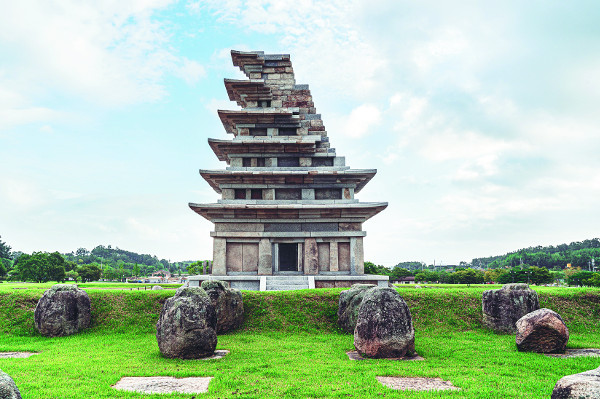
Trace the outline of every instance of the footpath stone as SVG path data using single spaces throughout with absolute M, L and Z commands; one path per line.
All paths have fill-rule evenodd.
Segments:
M 557 382 L 551 395 L 551 399 L 600 399 L 600 368 L 584 372 L 563 377 Z
M 375 288 L 367 291 L 360 306 L 354 336 L 354 346 L 362 356 L 373 358 L 396 358 L 415 355 L 414 340 L 414 330 L 410 312 L 406 303 L 396 290 L 389 288 Z
M 87 293 L 73 284 L 57 284 L 43 293 L 42 297 L 38 302 L 34 314 L 34 319 L 37 330 L 43 335 L 51 337 L 71 335 L 90 326 L 91 318 L 91 307 L 90 300 Z
M 166 358 L 196 359 L 213 356 L 217 343 L 217 321 L 215 309 L 205 291 L 199 287 L 186 287 L 178 290 L 174 296 L 166 300 L 157 323 L 157 340 L 160 351 Z
M 243 299 L 240 290 L 230 288 L 226 282 L 216 280 L 211 281 L 203 281 L 201 287 L 205 290 L 209 297 L 212 304 L 215 308 L 217 319 L 217 334 L 224 333 L 238 328 L 243 323 Z
M 0 370 L 0 399 L 21 399 L 20 392 L 13 380 L 9 375 Z
M 539 308 L 538 294 L 526 284 L 516 283 L 518 284 L 506 284 L 500 289 L 484 291 L 482 297 L 483 323 L 487 328 L 500 333 L 516 333 L 516 322 L 525 315 Z
M 559 314 L 549 309 L 543 308 L 527 314 L 518 320 L 516 324 L 517 331 L 516 336 L 516 344 L 519 351 L 543 353 L 565 353 L 566 347 L 569 337 L 569 332 L 565 324 Z
M 338 319 L 337 323 L 340 328 L 348 333 L 354 333 L 358 316 L 359 309 L 365 295 L 368 290 L 375 288 L 375 285 L 369 284 L 353 284 L 349 290 L 345 290 L 340 293 L 338 309 L 337 313 Z

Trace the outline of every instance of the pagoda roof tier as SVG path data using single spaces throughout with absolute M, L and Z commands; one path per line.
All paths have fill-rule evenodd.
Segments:
M 357 193 L 371 180 L 376 173 L 376 169 L 350 170 L 313 170 L 293 171 L 289 170 L 249 171 L 215 170 L 200 170 L 201 175 L 217 193 L 221 193 L 220 185 L 227 184 L 257 185 L 320 184 L 350 184 L 355 185 L 355 193 Z
M 386 208 L 388 204 L 385 202 L 377 203 L 330 204 L 280 204 L 276 205 L 250 204 L 201 204 L 189 203 L 189 207 L 197 213 L 210 221 L 217 219 L 283 219 L 287 220 L 292 219 L 317 219 L 340 218 L 350 218 L 361 219 L 365 221 L 374 216 Z
M 273 96 L 270 87 L 265 85 L 264 80 L 244 80 L 224 79 L 225 85 L 230 100 L 236 101 L 238 105 L 244 107 L 247 101 L 272 100 Z
M 245 110 L 241 111 L 225 110 L 218 110 L 219 116 L 227 132 L 237 135 L 236 124 L 254 124 L 277 125 L 285 124 L 287 125 L 300 126 L 300 117 L 287 110 L 270 108 L 271 109 L 258 109 L 250 111 Z
M 267 154 L 296 153 L 316 153 L 316 143 L 323 138 L 320 136 L 312 135 L 310 136 L 270 136 L 250 137 L 240 136 L 235 140 L 222 140 L 209 138 L 208 142 L 220 161 L 229 161 L 228 154 L 262 153 Z M 239 137 L 245 137 L 240 140 Z
M 232 61 L 234 66 L 237 66 L 241 69 L 243 69 L 245 65 L 264 65 L 266 61 L 290 61 L 290 54 L 267 54 L 265 55 L 264 51 L 257 51 L 245 52 L 241 51 L 231 50 Z

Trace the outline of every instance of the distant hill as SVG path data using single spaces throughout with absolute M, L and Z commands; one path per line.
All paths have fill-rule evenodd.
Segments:
M 593 263 L 596 267 L 600 267 L 600 238 L 594 238 L 592 239 L 553 246 L 538 246 L 525 248 L 502 255 L 478 258 L 472 259 L 472 267 L 493 268 L 509 266 L 516 266 L 522 263 L 543 267 L 564 269 L 569 262 L 573 267 L 580 267 L 583 269 L 590 269 Z
M 116 269 L 121 269 L 132 271 L 137 264 L 142 275 L 147 275 L 159 270 L 168 270 L 172 273 L 185 272 L 188 265 L 194 262 L 194 260 L 178 262 L 170 262 L 165 259 L 159 259 L 155 255 L 145 254 L 141 254 L 116 247 L 100 245 L 89 251 L 85 248 L 79 248 L 74 252 L 62 254 L 65 258 L 78 264 L 86 264 L 95 263 Z

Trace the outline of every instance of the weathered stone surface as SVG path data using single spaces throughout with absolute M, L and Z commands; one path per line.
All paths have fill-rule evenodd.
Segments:
M 551 395 L 551 399 L 600 399 L 600 368 L 584 372 L 563 377 L 557 382 Z
M 57 336 L 67 336 L 89 327 L 91 319 L 91 307 L 90 300 L 86 292 L 78 288 L 77 285 L 69 284 L 56 284 L 44 293 L 42 297 L 38 302 L 35 310 L 34 317 L 35 325 L 38 331 L 43 335 L 52 337 Z
M 318 265 L 318 249 L 316 240 L 313 238 L 306 238 L 304 244 L 304 274 L 309 275 L 314 275 L 318 274 L 319 270 Z
M 338 325 L 340 328 L 348 333 L 353 333 L 355 329 L 358 316 L 359 309 L 365 294 L 369 290 L 375 288 L 375 285 L 371 284 L 355 284 L 348 290 L 343 291 L 340 293 L 337 317 L 338 315 Z M 335 283 L 332 283 L 331 287 L 335 287 Z
M 16 385 L 11 377 L 7 374 L 0 370 L 0 399 L 21 399 L 20 391 Z
M 539 309 L 539 303 L 537 293 L 526 284 L 517 283 L 519 284 L 506 284 L 501 289 L 484 291 L 482 297 L 483 321 L 484 325 L 490 329 L 500 333 L 516 333 L 516 322 L 525 315 L 535 310 Z
M 166 358 L 195 359 L 212 356 L 217 344 L 217 336 L 216 332 L 217 322 L 215 309 L 205 291 L 199 287 L 180 287 L 174 296 L 166 300 L 157 323 L 157 340 L 160 351 Z
M 359 310 L 357 322 L 354 334 L 354 345 L 358 352 L 363 356 L 374 358 L 395 358 L 415 355 L 414 340 L 414 330 L 410 312 L 406 303 L 396 290 L 389 288 L 374 288 L 366 292 Z
M 564 353 L 569 337 L 568 329 L 559 314 L 549 309 L 543 308 L 527 314 L 518 320 L 516 324 L 517 331 L 516 338 L 516 344 L 519 351 L 535 352 L 540 353 Z
M 163 290 L 163 287 L 158 285 L 156 285 L 152 287 L 152 290 Z
M 208 295 L 212 304 L 215 308 L 217 320 L 217 333 L 222 333 L 230 331 L 239 327 L 243 321 L 243 300 L 240 290 L 229 288 L 226 282 L 215 280 L 210 281 L 203 281 L 201 285 Z

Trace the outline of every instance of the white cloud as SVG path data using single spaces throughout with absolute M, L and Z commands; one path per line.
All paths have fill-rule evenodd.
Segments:
M 367 135 L 373 133 L 373 129 L 381 122 L 381 112 L 374 104 L 362 104 L 351 111 L 349 115 L 345 118 L 346 120 L 344 126 L 343 134 L 353 138 L 359 138 Z
M 174 0 L 156 0 L 127 2 L 111 1 L 83 1 L 66 0 L 59 3 L 25 0 L 4 4 L 0 19 L 0 49 L 10 60 L 4 64 L 4 78 L 13 80 L 13 89 L 33 103 L 46 91 L 57 91 L 93 103 L 114 106 L 157 100 L 166 94 L 162 81 L 164 75 L 172 73 L 193 84 L 204 75 L 203 67 L 196 62 L 180 56 L 168 44 L 170 33 L 166 23 L 158 21 L 154 14 L 171 4 Z M 12 120 L 19 117 L 15 111 Z M 40 106 L 32 108 L 39 111 Z M 21 123 L 26 119 L 20 118 Z
M 182 60 L 183 64 L 176 69 L 176 75 L 185 80 L 189 84 L 194 84 L 198 82 L 202 78 L 206 76 L 206 71 L 204 67 L 199 63 L 195 61 L 192 61 L 184 57 Z

